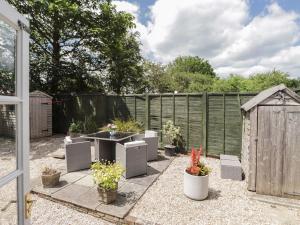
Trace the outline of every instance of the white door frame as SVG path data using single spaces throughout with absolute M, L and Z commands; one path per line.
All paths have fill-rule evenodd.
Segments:
M 16 96 L 0 96 L 0 104 L 5 104 L 16 105 L 16 138 L 17 165 L 16 170 L 1 178 L 0 179 L 0 187 L 15 179 L 17 180 L 17 191 L 18 217 L 19 225 L 30 224 L 30 220 L 25 218 L 25 193 L 29 192 L 30 188 L 29 183 L 29 113 L 29 35 L 28 31 L 29 24 L 28 20 L 19 13 L 4 0 L 0 0 L 0 19 L 8 24 L 16 30 L 16 80 Z

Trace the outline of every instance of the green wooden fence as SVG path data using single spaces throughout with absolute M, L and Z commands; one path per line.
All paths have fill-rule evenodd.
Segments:
M 74 96 L 67 95 L 61 96 L 56 96 L 53 109 L 53 128 L 56 133 L 66 133 L 69 125 L 72 120 L 83 120 L 89 116 L 93 116 L 99 127 L 115 118 L 127 119 L 132 118 L 143 123 L 146 129 L 153 129 L 159 132 L 161 142 L 166 143 L 161 133 L 162 126 L 168 120 L 172 120 L 176 125 L 181 127 L 186 143 L 186 148 L 189 149 L 193 146 L 198 147 L 202 145 L 206 151 L 206 155 L 217 156 L 222 153 L 240 155 L 241 148 L 242 118 L 240 107 L 243 104 L 255 95 L 254 93 L 197 93 L 195 94 L 159 94 L 127 95 L 123 96 L 94 94 L 89 94 Z

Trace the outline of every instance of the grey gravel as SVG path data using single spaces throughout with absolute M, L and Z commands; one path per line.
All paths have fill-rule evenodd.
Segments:
M 183 191 L 183 173 L 185 168 L 189 163 L 189 158 L 185 156 L 176 158 L 169 167 L 149 189 L 136 205 L 130 213 L 131 216 L 165 225 L 194 225 L 208 224 L 217 225 L 235 225 L 271 224 L 277 225 L 285 224 L 296 225 L 300 224 L 300 210 L 284 207 L 272 205 L 249 199 L 251 193 L 246 190 L 246 185 L 245 181 L 236 181 L 220 179 L 220 161 L 217 159 L 207 158 L 206 161 L 212 169 L 210 176 L 209 187 L 210 187 L 208 200 L 200 201 L 191 200 L 184 196 Z

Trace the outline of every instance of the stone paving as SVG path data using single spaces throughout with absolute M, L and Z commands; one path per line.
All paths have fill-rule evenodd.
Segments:
M 146 175 L 136 177 L 128 179 L 122 177 L 119 183 L 118 194 L 117 199 L 114 203 L 106 205 L 98 200 L 98 194 L 96 185 L 94 184 L 90 170 L 85 170 L 69 173 L 62 173 L 59 185 L 54 188 L 43 188 L 40 179 L 36 179 L 32 184 L 32 192 L 40 195 L 54 201 L 70 204 L 88 211 L 96 213 L 102 217 L 106 215 L 114 217 L 117 219 L 124 219 L 131 209 L 145 192 L 166 168 L 168 167 L 172 160 L 172 158 L 166 158 L 160 151 L 158 161 L 148 162 L 148 171 Z

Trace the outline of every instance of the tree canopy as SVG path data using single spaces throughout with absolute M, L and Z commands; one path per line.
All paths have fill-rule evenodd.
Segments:
M 138 82 L 140 82 L 142 75 L 142 71 L 140 51 L 140 45 L 137 38 L 137 34 L 131 31 L 135 27 L 134 18 L 131 14 L 124 12 L 118 12 L 113 4 L 108 0 L 29 0 L 25 1 L 11 0 L 7 0 L 13 5 L 22 13 L 28 15 L 30 22 L 30 65 L 31 89 L 38 89 L 43 90 L 49 93 L 99 91 L 112 91 L 119 93 L 139 88 Z

